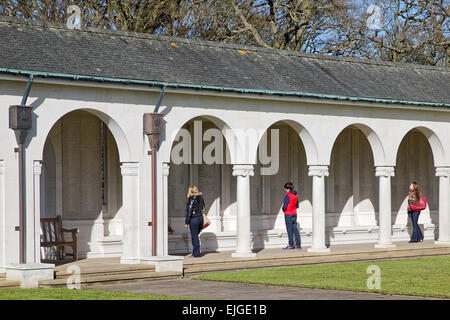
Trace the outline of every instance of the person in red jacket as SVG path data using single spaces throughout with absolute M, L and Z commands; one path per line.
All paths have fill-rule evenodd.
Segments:
M 408 207 L 408 213 L 411 219 L 413 227 L 413 232 L 411 238 L 410 243 L 415 243 L 423 240 L 424 236 L 418 224 L 418 220 L 419 218 L 420 212 L 426 208 L 426 198 L 421 196 L 421 192 L 416 181 L 412 181 L 409 188 Z
M 287 182 L 284 186 L 286 193 L 284 200 L 282 209 L 284 213 L 285 218 L 285 222 L 288 235 L 288 239 L 289 243 L 287 247 L 282 249 L 301 249 L 301 244 L 300 235 L 297 226 L 297 209 L 299 206 L 298 196 L 296 191 L 294 190 L 294 186 L 292 182 Z M 294 248 L 294 236 L 295 238 L 296 245 Z

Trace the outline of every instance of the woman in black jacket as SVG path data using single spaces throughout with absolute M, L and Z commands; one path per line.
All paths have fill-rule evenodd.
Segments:
M 202 228 L 203 224 L 203 216 L 202 214 L 205 207 L 204 198 L 203 200 L 202 194 L 196 186 L 192 185 L 189 188 L 187 196 L 188 200 L 186 206 L 186 211 L 185 228 L 190 227 L 191 237 L 193 249 L 192 257 L 200 257 L 200 247 L 199 234 Z

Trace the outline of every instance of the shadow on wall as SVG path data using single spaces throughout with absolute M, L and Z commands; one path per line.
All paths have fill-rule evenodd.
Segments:
M 379 225 L 378 206 L 378 182 L 375 172 L 373 153 L 372 148 L 368 140 L 362 131 L 355 126 L 350 126 L 341 131 L 334 143 L 331 153 L 329 172 L 329 176 L 325 178 L 326 226 L 326 242 L 328 246 L 333 238 L 335 238 L 334 227 L 343 226 L 366 226 Z

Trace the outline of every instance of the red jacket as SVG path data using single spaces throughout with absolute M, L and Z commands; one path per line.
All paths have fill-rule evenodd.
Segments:
M 297 214 L 297 209 L 299 206 L 297 191 L 293 190 L 288 192 L 287 191 L 284 201 L 282 209 L 284 213 L 285 214 L 289 215 L 293 215 Z
M 426 197 L 421 197 L 419 204 L 415 205 L 414 204 L 410 204 L 409 206 L 412 212 L 413 211 L 421 211 L 425 209 L 427 205 L 427 201 Z

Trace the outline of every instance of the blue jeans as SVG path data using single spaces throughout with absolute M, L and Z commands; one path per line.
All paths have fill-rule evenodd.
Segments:
M 413 233 L 411 237 L 411 241 L 419 241 L 423 240 L 424 237 L 422 232 L 418 224 L 419 214 L 420 216 L 420 211 L 412 211 L 410 214 L 411 219 L 413 227 Z
M 297 215 L 289 215 L 285 214 L 285 222 L 288 235 L 289 242 L 289 246 L 294 247 L 294 241 L 293 237 L 295 236 L 295 241 L 297 245 L 297 247 L 301 247 L 301 243 L 300 236 L 297 226 Z
M 192 243 L 193 247 L 193 251 L 192 255 L 195 257 L 200 257 L 200 247 L 199 234 L 203 225 L 203 217 L 204 216 L 200 215 L 196 217 L 192 217 L 190 221 L 190 230 Z

